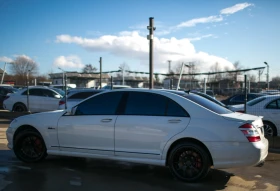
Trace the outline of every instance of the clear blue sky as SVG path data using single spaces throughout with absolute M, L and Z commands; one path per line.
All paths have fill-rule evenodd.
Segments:
M 3 68 L 5 62 L 11 61 L 17 56 L 27 56 L 38 63 L 40 74 L 60 71 L 56 68 L 61 67 L 68 71 L 80 71 L 85 64 L 91 64 L 99 69 L 99 57 L 103 57 L 103 71 L 117 70 L 122 63 L 126 63 L 131 70 L 135 70 L 148 72 L 149 49 L 147 37 L 148 31 L 149 17 L 154 17 L 156 30 L 154 31 L 155 41 L 155 63 L 154 72 L 167 72 L 168 67 L 167 60 L 172 60 L 173 66 L 181 62 L 196 62 L 200 72 L 208 72 L 214 63 L 219 62 L 222 70 L 224 67 L 232 68 L 232 63 L 239 61 L 243 68 L 250 68 L 266 66 L 262 62 L 266 61 L 270 66 L 270 78 L 280 74 L 279 54 L 280 36 L 279 22 L 280 16 L 280 1 L 255 0 L 251 1 L 221 0 L 153 0 L 96 0 L 92 1 L 80 0 L 0 0 L 0 67 Z M 266 69 L 261 77 L 263 81 L 265 78 Z

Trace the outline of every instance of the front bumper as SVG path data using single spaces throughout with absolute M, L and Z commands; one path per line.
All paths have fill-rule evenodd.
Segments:
M 14 132 L 13 132 L 12 128 L 8 128 L 6 131 L 6 137 L 8 142 L 7 147 L 12 150 L 13 148 L 13 136 Z

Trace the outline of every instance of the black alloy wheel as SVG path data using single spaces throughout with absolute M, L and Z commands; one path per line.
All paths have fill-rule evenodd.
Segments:
M 27 111 L 27 109 L 25 105 L 21 103 L 16 103 L 13 107 L 13 111 L 16 112 L 23 112 Z
M 208 155 L 202 147 L 193 143 L 181 143 L 183 144 L 179 144 L 173 148 L 169 156 L 169 162 L 168 162 L 171 172 L 177 179 L 188 182 L 194 182 L 204 178 L 208 173 L 210 169 L 210 160 Z
M 14 142 L 14 151 L 17 158 L 24 162 L 38 162 L 42 160 L 47 156 L 46 147 L 43 139 L 40 134 L 36 132 L 31 130 L 27 130 L 22 132 L 18 134 Z
M 264 127 L 263 125 L 264 129 L 264 133 L 265 137 L 270 137 L 277 136 L 276 134 L 276 130 L 275 126 L 271 123 L 266 121 L 264 121 Z

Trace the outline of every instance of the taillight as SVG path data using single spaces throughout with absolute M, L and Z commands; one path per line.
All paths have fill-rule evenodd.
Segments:
M 249 141 L 250 142 L 257 142 L 261 140 L 259 133 L 255 127 L 251 124 L 247 124 L 249 123 L 245 124 L 239 127 L 239 128 Z
M 61 100 L 59 101 L 59 105 L 61 105 L 65 104 L 65 101 Z

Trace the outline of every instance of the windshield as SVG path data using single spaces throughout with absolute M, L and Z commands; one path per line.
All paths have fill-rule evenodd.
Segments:
M 65 96 L 65 92 L 63 90 L 56 88 L 50 88 L 53 90 L 60 94 L 60 95 Z
M 257 104 L 257 103 L 261 102 L 267 98 L 265 97 L 259 97 L 257 98 L 252 100 L 248 102 L 247 103 L 248 106 L 252 106 Z

